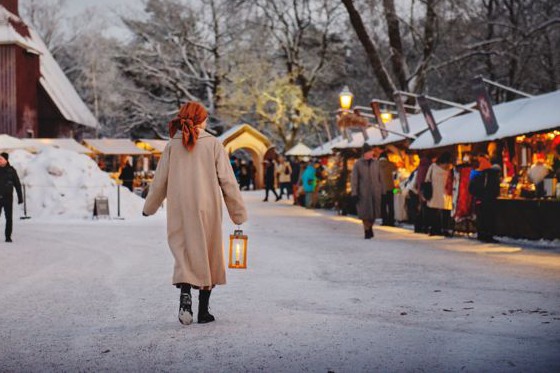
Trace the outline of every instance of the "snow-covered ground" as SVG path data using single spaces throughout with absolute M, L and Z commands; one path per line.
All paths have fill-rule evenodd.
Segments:
M 249 269 L 228 271 L 228 285 L 216 288 L 211 297 L 211 310 L 218 320 L 211 324 L 183 326 L 177 321 L 178 292 L 170 283 L 173 262 L 166 243 L 165 214 L 142 219 L 139 211 L 125 220 L 37 219 L 15 221 L 13 244 L 0 242 L 0 371 L 190 371 L 213 372 L 261 371 L 268 372 L 456 371 L 475 372 L 517 371 L 560 372 L 560 250 L 552 248 L 538 249 L 509 245 L 484 245 L 472 240 L 429 237 L 398 228 L 376 227 L 376 239 L 366 242 L 356 219 L 293 207 L 287 201 L 263 203 L 261 192 L 246 192 L 250 221 L 243 227 L 249 236 Z M 234 227 L 227 221 L 224 236 Z

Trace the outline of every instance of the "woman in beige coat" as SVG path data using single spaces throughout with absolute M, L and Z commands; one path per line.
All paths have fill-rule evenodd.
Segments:
M 452 155 L 448 152 L 443 152 L 438 158 L 430 167 L 426 175 L 426 181 L 431 181 L 433 190 L 432 197 L 427 203 L 427 207 L 430 208 L 430 228 L 429 235 L 447 235 L 449 227 L 450 213 L 452 206 L 452 196 L 446 190 L 446 186 L 449 175 L 452 168 Z
M 205 131 L 207 112 L 199 103 L 189 102 L 180 109 L 178 116 L 169 123 L 170 140 L 163 152 L 142 211 L 145 216 L 154 214 L 167 197 L 167 221 L 168 243 L 175 260 L 173 284 L 181 289 L 179 319 L 182 324 L 192 324 L 192 308 L 191 287 L 200 290 L 199 301 L 198 323 L 214 322 L 214 317 L 207 311 L 211 290 L 215 285 L 225 284 L 226 280 L 222 238 L 222 195 L 232 221 L 239 225 L 247 220 L 247 214 L 238 185 L 225 150 L 220 141 Z

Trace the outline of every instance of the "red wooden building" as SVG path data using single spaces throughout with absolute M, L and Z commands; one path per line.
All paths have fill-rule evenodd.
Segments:
M 37 33 L 19 18 L 18 0 L 0 0 L 0 133 L 22 138 L 29 137 L 55 138 L 60 137 L 70 137 L 81 139 L 84 134 L 93 135 L 98 127 L 98 123 L 94 116 L 80 97 Z

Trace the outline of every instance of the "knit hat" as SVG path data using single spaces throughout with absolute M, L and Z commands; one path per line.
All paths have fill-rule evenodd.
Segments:
M 4 158 L 7 162 L 9 159 L 9 154 L 6 152 L 2 152 L 1 154 L 0 152 L 0 156 Z

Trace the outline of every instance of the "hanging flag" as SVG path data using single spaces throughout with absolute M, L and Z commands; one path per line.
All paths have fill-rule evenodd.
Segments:
M 409 133 L 410 131 L 407 117 L 403 101 L 402 100 L 401 96 L 398 92 L 394 92 L 394 99 L 396 106 L 401 126 L 404 133 Z
M 487 91 L 482 77 L 477 77 L 472 80 L 472 88 L 475 94 L 478 107 L 482 120 L 486 130 L 487 135 L 491 135 L 497 132 L 499 128 L 493 109 L 490 97 Z
M 385 124 L 382 119 L 381 116 L 381 112 L 379 107 L 379 103 L 375 101 L 372 101 L 370 105 L 371 105 L 373 113 L 376 118 L 377 124 L 381 134 L 382 138 L 384 139 L 388 136 L 388 132 L 386 130 Z
M 434 143 L 437 144 L 443 139 L 440 133 L 436 123 L 433 116 L 427 100 L 423 95 L 417 96 L 417 102 L 421 109 L 430 131 L 434 139 Z

